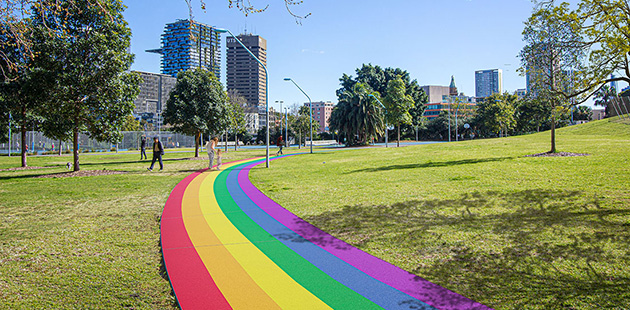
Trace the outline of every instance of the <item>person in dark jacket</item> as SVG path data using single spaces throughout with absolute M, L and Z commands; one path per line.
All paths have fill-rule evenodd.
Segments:
M 159 162 L 160 167 L 159 171 L 163 170 L 163 167 L 162 156 L 164 153 L 164 149 L 162 143 L 160 142 L 158 137 L 154 137 L 153 150 L 153 156 L 151 165 L 147 170 L 152 171 L 154 165 L 157 159 Z
M 147 159 L 146 150 L 146 137 L 144 136 L 142 136 L 140 144 L 141 154 L 141 160 L 142 160 L 144 156 L 144 159 Z
M 276 152 L 276 156 L 280 156 L 278 155 L 283 154 L 283 147 L 284 143 L 282 135 L 280 135 L 277 140 L 276 143 L 279 149 L 277 153 Z

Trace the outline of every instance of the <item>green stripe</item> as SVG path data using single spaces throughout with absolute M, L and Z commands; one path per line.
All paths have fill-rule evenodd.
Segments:
M 220 173 L 215 181 L 214 190 L 216 198 L 221 209 L 234 226 L 250 241 L 257 240 L 253 244 L 298 283 L 331 307 L 335 309 L 383 309 L 374 303 L 335 280 L 269 234 L 243 212 L 230 196 L 227 187 L 227 177 L 232 169 L 248 165 L 255 161 L 250 161 L 230 168 Z

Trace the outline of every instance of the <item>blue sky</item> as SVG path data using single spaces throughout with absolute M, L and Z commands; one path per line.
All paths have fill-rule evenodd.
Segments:
M 448 85 L 453 74 L 460 92 L 470 96 L 474 95 L 474 70 L 499 68 L 503 70 L 503 89 L 512 92 L 519 88 L 525 88 L 525 79 L 516 71 L 520 64 L 517 56 L 523 45 L 522 36 L 523 23 L 531 14 L 533 5 L 530 0 L 385 0 L 307 0 L 292 9 L 298 14 L 312 13 L 299 26 L 286 10 L 282 0 L 257 0 L 252 3 L 270 4 L 265 12 L 246 16 L 235 8 L 229 9 L 227 0 L 207 0 L 207 9 L 204 13 L 196 2 L 194 16 L 197 21 L 213 26 L 229 29 L 236 34 L 245 30 L 263 36 L 268 43 L 269 100 L 271 105 L 280 100 L 290 105 L 305 102 L 306 98 L 291 83 L 283 81 L 283 77 L 291 77 L 316 101 L 336 101 L 335 90 L 339 88 L 339 79 L 343 73 L 351 74 L 365 62 L 384 67 L 399 67 L 408 71 L 422 85 Z M 137 55 L 132 70 L 160 72 L 160 55 L 146 53 L 145 49 L 160 48 L 160 36 L 166 23 L 190 17 L 185 0 L 134 0 L 125 2 L 128 8 L 124 15 L 133 32 L 132 51 Z M 225 62 L 223 57 L 222 82 L 225 83 Z M 222 48 L 225 49 L 225 34 L 222 40 Z

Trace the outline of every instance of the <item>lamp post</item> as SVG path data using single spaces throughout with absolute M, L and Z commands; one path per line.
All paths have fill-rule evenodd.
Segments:
M 265 99 L 266 121 L 266 167 L 269 168 L 269 162 L 270 164 L 269 155 L 269 125 L 270 127 L 269 120 L 269 116 L 268 93 L 268 75 L 267 68 L 251 51 L 251 50 L 246 47 L 230 30 L 221 28 L 213 28 L 218 33 L 228 33 L 233 38 L 262 66 L 265 72 Z
M 11 138 L 12 138 L 11 128 L 12 124 L 11 125 L 12 117 L 11 113 L 9 113 L 9 141 L 8 154 L 9 158 L 11 155 L 11 146 L 12 142 Z
M 288 109 L 287 107 L 283 108 L 285 109 L 285 145 L 286 147 L 290 146 L 289 142 L 288 131 Z
M 388 146 L 388 125 L 386 120 L 386 126 L 385 141 L 386 149 Z M 386 108 L 381 102 L 378 98 L 371 94 L 368 94 L 368 96 L 372 97 L 377 100 L 377 101 L 385 110 L 387 114 L 387 110 Z M 387 116 L 386 119 L 387 121 Z
M 282 126 L 283 126 L 282 117 L 283 109 L 282 104 L 283 106 L 283 101 L 275 101 L 275 103 L 279 103 L 280 104 L 280 108 L 279 113 L 281 117 L 280 124 L 280 133 L 282 136 L 283 131 Z M 285 138 L 286 140 L 286 137 Z
M 312 155 L 313 151 L 313 136 L 312 131 L 313 133 L 312 126 L 312 120 L 313 122 L 312 113 L 312 103 L 311 99 L 297 83 L 290 78 L 284 78 L 285 81 L 290 81 L 307 97 L 309 101 L 310 122 L 310 152 Z

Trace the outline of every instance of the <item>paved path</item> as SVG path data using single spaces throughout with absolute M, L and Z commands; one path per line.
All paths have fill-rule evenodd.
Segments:
M 489 308 L 407 272 L 348 244 L 311 225 L 285 209 L 258 190 L 249 180 L 250 168 L 264 163 L 264 159 L 257 158 L 225 164 L 222 171 L 201 170 L 188 176 L 175 187 L 167 201 L 161 220 L 161 237 L 165 266 L 178 302 L 182 309 L 419 309 L 485 309 Z

